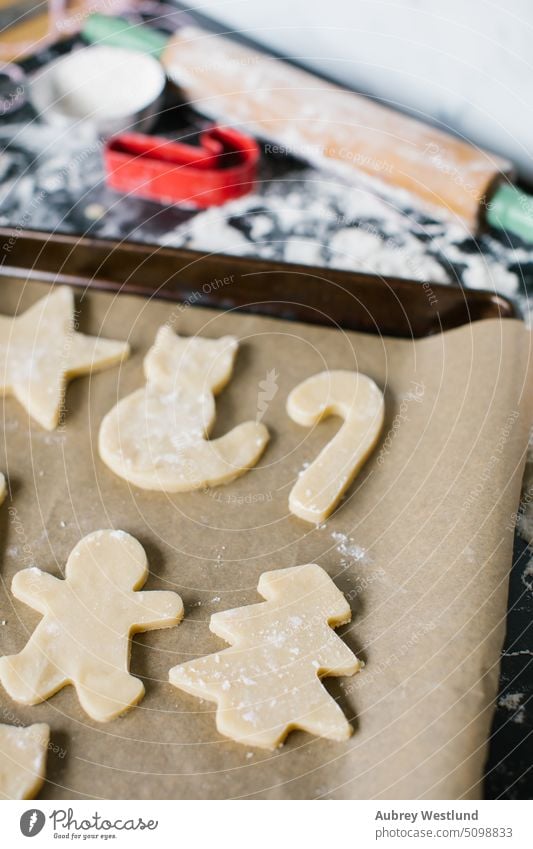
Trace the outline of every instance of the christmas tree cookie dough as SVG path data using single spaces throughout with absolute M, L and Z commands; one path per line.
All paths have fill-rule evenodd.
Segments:
M 51 430 L 58 425 L 68 379 L 117 364 L 128 355 L 129 347 L 127 343 L 87 336 L 76 331 L 74 323 L 74 299 L 72 291 L 67 287 L 58 287 L 41 299 L 23 314 L 16 317 L 0 316 L 0 395 L 13 395 L 42 427 Z
M 69 556 L 63 581 L 35 568 L 20 571 L 13 579 L 12 589 L 15 596 L 41 613 L 43 618 L 20 654 L 0 658 L 0 681 L 13 700 L 29 705 L 38 704 L 70 683 L 75 687 L 81 706 L 93 720 L 104 722 L 112 720 L 140 701 L 144 694 L 143 682 L 129 674 L 129 661 L 132 635 L 138 632 L 178 625 L 183 616 L 183 604 L 178 594 L 165 591 L 138 591 L 145 583 L 148 574 L 146 554 L 139 542 L 123 531 L 101 530 L 87 536 L 78 543 Z
M 318 524 L 323 521 L 331 514 L 375 447 L 383 427 L 384 415 L 384 401 L 382 392 L 372 380 L 365 375 L 350 371 L 327 371 L 315 375 L 300 383 L 290 394 L 287 401 L 287 412 L 292 420 L 302 425 L 310 428 L 329 416 L 336 415 L 342 417 L 344 421 L 337 434 L 323 449 L 318 456 L 299 477 L 289 496 L 289 507 L 291 512 L 304 520 Z
M 103 419 L 99 437 L 100 457 L 115 474 L 143 489 L 167 492 L 185 492 L 226 483 L 243 474 L 256 464 L 268 441 L 268 430 L 261 423 L 249 421 L 239 425 L 219 439 L 206 440 L 215 422 L 215 396 L 223 389 L 230 379 L 238 344 L 236 339 L 229 336 L 214 340 L 196 337 L 184 339 L 178 336 L 166 325 L 159 330 L 154 345 L 147 354 L 144 364 L 147 384 L 118 403 Z
M 19 727 L 0 724 L 0 799 L 22 800 L 33 799 L 41 787 L 45 777 L 46 758 L 48 749 L 50 732 L 49 726 L 45 724 L 37 724 L 27 727 Z
M 217 613 L 211 617 L 210 628 L 215 634 L 230 643 L 231 647 L 172 668 L 169 675 L 172 684 L 188 693 L 217 703 L 216 722 L 220 733 L 244 744 L 269 749 L 279 746 L 291 730 L 298 729 L 333 740 L 346 740 L 353 730 L 341 709 L 323 686 L 320 679 L 326 676 L 349 676 L 359 671 L 361 663 L 332 629 L 351 620 L 351 612 L 348 602 L 323 569 L 314 563 L 265 573 L 259 578 L 258 591 L 267 600 L 263 603 Z

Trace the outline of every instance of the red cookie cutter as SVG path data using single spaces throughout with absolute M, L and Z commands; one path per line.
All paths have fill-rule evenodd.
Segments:
M 249 193 L 254 187 L 259 157 L 259 147 L 254 139 L 233 129 L 214 126 L 202 132 L 200 136 L 200 146 L 170 141 L 164 138 L 136 133 L 124 133 L 111 138 L 107 141 L 104 151 L 107 185 L 120 192 L 137 195 L 168 204 L 185 202 L 200 208 L 221 204 Z

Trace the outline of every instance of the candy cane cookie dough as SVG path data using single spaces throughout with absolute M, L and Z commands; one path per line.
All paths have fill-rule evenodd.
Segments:
M 0 799 L 21 800 L 33 799 L 39 791 L 44 781 L 47 753 L 49 744 L 50 732 L 49 726 L 45 724 L 35 724 L 28 727 L 13 726 L 0 724 Z
M 383 426 L 384 416 L 384 400 L 382 392 L 370 378 L 357 372 L 338 370 L 319 373 L 305 380 L 292 390 L 287 401 L 287 412 L 291 419 L 301 425 L 310 427 L 335 414 L 345 420 L 334 438 L 322 449 L 318 456 L 299 477 L 289 496 L 289 509 L 293 514 L 306 521 L 318 524 L 330 515 L 376 446 Z
M 158 331 L 155 343 L 146 356 L 144 366 L 147 384 L 118 403 L 105 417 L 100 428 L 99 441 L 99 456 L 115 474 L 142 489 L 171 493 L 182 492 L 228 483 L 246 472 L 255 465 L 265 448 L 269 437 L 266 427 L 259 422 L 249 421 L 237 426 L 220 438 L 212 440 L 207 439 L 215 420 L 215 396 L 225 387 L 231 377 L 238 344 L 234 337 L 228 336 L 213 340 L 199 337 L 181 338 L 166 325 Z

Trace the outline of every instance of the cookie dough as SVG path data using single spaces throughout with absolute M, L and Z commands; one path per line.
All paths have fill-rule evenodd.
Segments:
M 258 461 L 268 441 L 268 430 L 261 423 L 250 421 L 239 425 L 222 437 L 210 441 L 206 439 L 215 422 L 215 405 L 214 394 L 218 394 L 230 380 L 238 344 L 236 339 L 229 336 L 214 340 L 195 337 L 185 339 L 177 335 L 165 325 L 158 332 L 155 343 L 146 356 L 144 365 L 147 385 L 122 400 L 104 417 L 99 434 L 99 450 L 101 458 L 115 474 L 143 489 L 167 492 L 185 492 L 226 483 L 245 473 Z
M 292 390 L 287 401 L 287 412 L 291 419 L 301 425 L 311 427 L 330 415 L 342 416 L 344 422 L 338 432 L 303 473 L 299 477 L 289 496 L 289 508 L 292 513 L 308 522 L 321 523 L 331 514 L 375 447 L 383 427 L 384 415 L 384 401 L 382 392 L 370 378 L 356 371 L 324 371 L 307 379 Z
M 41 299 L 23 314 L 16 317 L 0 316 L 0 395 L 13 395 L 25 408 L 31 417 L 48 430 L 52 430 L 58 425 L 67 382 L 71 378 L 101 369 L 119 362 L 128 355 L 129 347 L 127 343 L 87 336 L 76 331 L 74 320 L 74 299 L 72 290 L 67 287 L 57 287 Z
M 46 758 L 49 744 L 50 730 L 47 724 L 35 724 L 28 727 L 19 727 L 0 724 L 0 799 L 22 800 L 33 799 L 41 788 L 45 777 Z
M 332 629 L 351 620 L 351 612 L 348 602 L 323 569 L 314 563 L 265 573 L 259 579 L 258 590 L 267 602 L 213 614 L 209 628 L 218 636 L 230 643 L 232 647 L 175 667 L 169 673 L 170 683 L 188 693 L 217 703 L 216 722 L 220 733 L 240 743 L 272 750 L 282 743 L 291 729 L 299 729 L 336 741 L 346 740 L 352 734 L 352 728 L 338 705 L 321 683 L 321 677 L 352 675 L 359 671 L 361 663 Z
M 18 572 L 13 579 L 12 589 L 15 596 L 42 614 L 43 618 L 20 654 L 0 658 L 0 681 L 13 699 L 27 705 L 38 704 L 70 683 L 75 687 L 81 706 L 93 720 L 103 722 L 112 720 L 140 701 L 144 694 L 142 681 L 129 674 L 131 637 L 134 633 L 177 625 L 183 617 L 183 603 L 175 592 L 159 591 L 137 592 L 145 583 L 148 574 L 146 554 L 139 542 L 123 531 L 101 530 L 87 536 L 76 545 L 68 559 L 64 581 L 34 567 Z

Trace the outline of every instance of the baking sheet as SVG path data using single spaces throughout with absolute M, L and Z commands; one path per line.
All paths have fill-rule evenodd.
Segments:
M 513 320 L 480 322 L 415 342 L 351 333 L 265 318 L 91 292 L 79 302 L 81 331 L 130 340 L 134 355 L 122 366 L 70 384 L 65 427 L 49 435 L 31 423 L 14 399 L 5 400 L 2 469 L 7 471 L 13 495 L 1 508 L 2 577 L 0 652 L 19 652 L 40 617 L 7 592 L 14 572 L 32 564 L 59 575 L 71 549 L 81 537 L 98 528 L 119 527 L 135 535 L 146 548 L 152 570 L 147 589 L 174 589 L 183 596 L 187 617 L 178 628 L 137 636 L 132 654 L 132 672 L 144 678 L 147 694 L 140 706 L 112 724 L 98 726 L 81 712 L 72 688 L 66 688 L 47 703 L 28 709 L 15 704 L 0 690 L 1 722 L 48 722 L 53 729 L 47 783 L 41 794 L 48 798 L 478 798 L 497 681 L 511 558 L 513 513 L 516 509 L 531 414 L 528 369 L 530 336 L 521 323 Z M 353 679 L 327 679 L 325 684 L 354 724 L 355 733 L 348 743 L 337 744 L 294 732 L 281 750 L 269 754 L 224 740 L 216 733 L 213 707 L 167 685 L 169 667 L 226 645 L 208 631 L 211 613 L 260 600 L 255 587 L 262 571 L 317 561 L 348 596 L 354 613 L 352 623 L 340 631 L 367 666 Z M 99 460 L 96 447 L 99 422 L 116 400 L 143 384 L 141 364 L 158 326 L 168 321 L 181 332 L 213 336 L 234 333 L 242 340 L 233 379 L 218 400 L 215 436 L 258 413 L 262 380 L 277 385 L 263 418 L 273 438 L 258 468 L 226 487 L 173 497 L 136 490 L 112 475 Z M 325 368 L 359 368 L 386 389 L 387 418 L 382 442 L 336 514 L 316 530 L 287 513 L 287 496 L 299 470 L 314 457 L 339 426 L 333 418 L 310 430 L 291 423 L 284 411 L 287 394 L 302 379 Z M 27 307 L 47 290 L 42 284 L 3 283 L 0 311 L 8 314 Z

